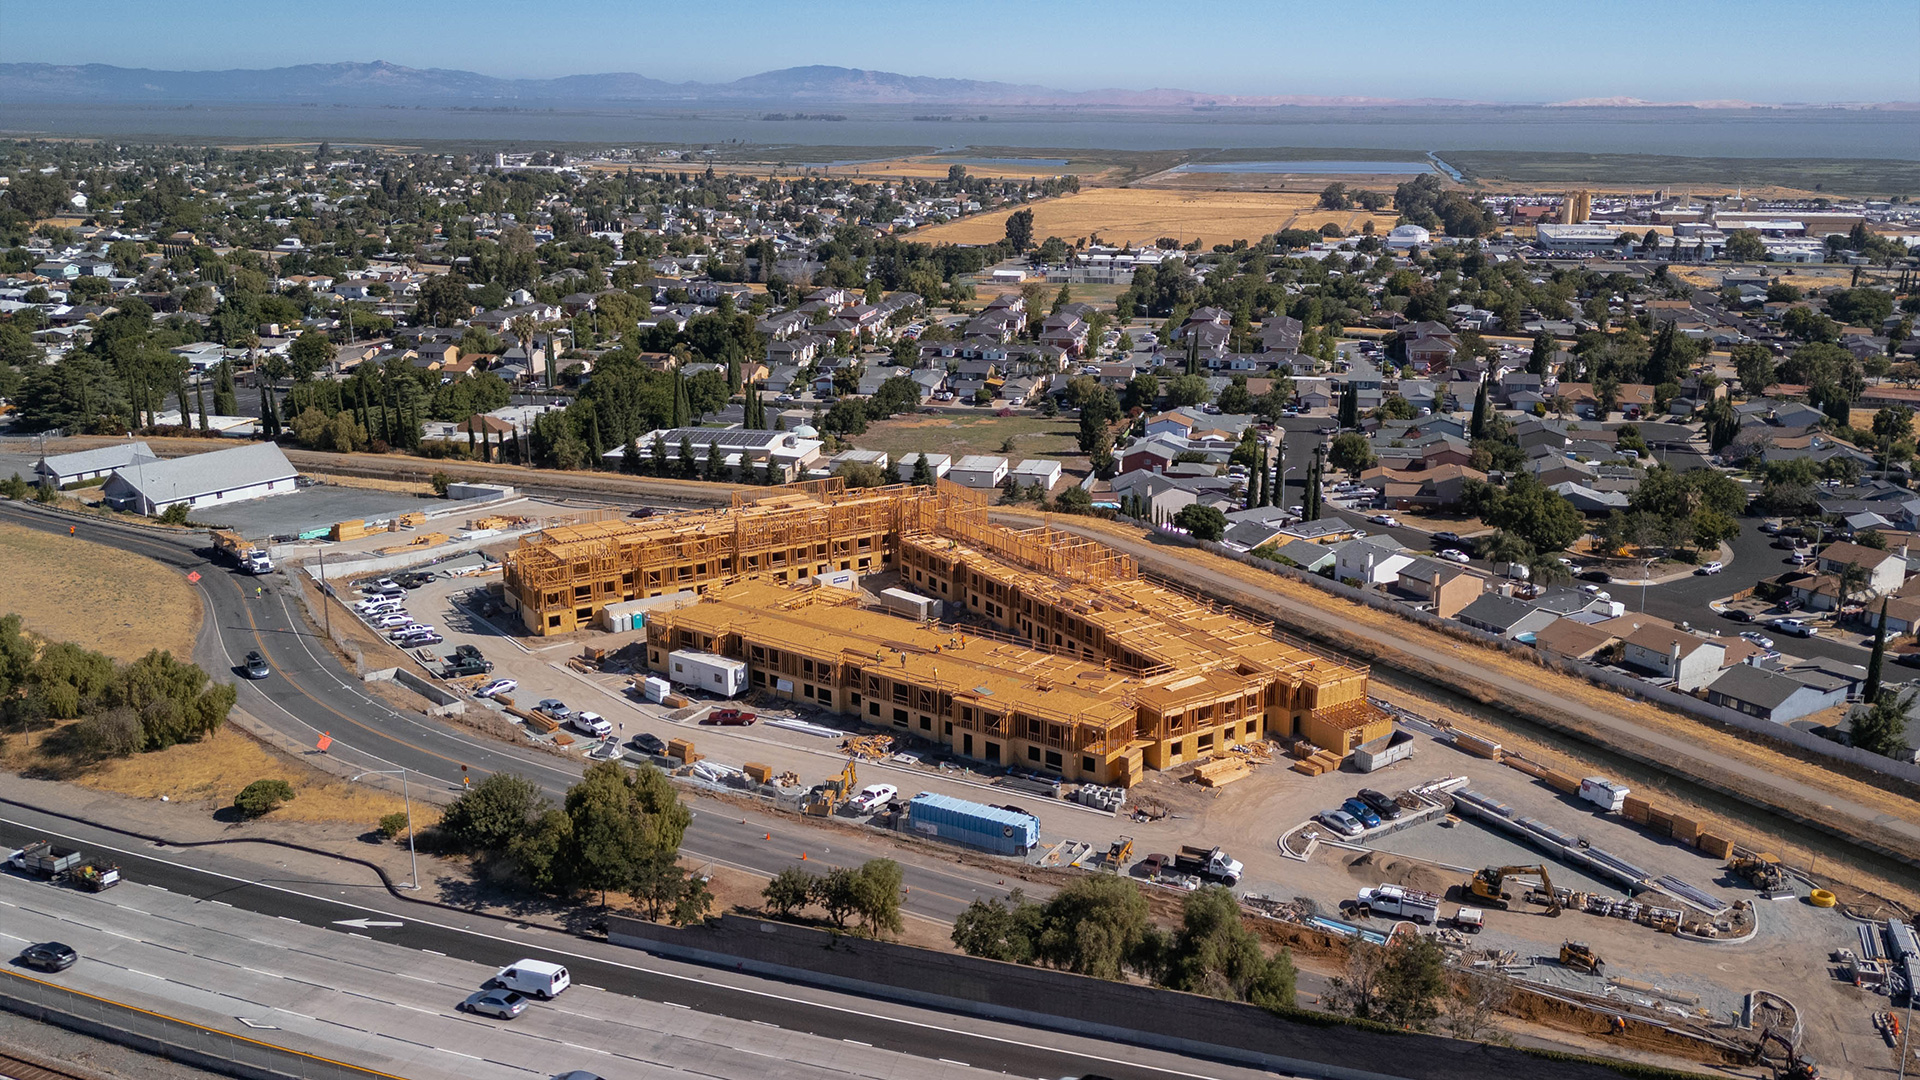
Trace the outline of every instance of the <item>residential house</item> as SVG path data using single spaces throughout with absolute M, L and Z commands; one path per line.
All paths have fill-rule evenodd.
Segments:
M 1432 612 L 1442 618 L 1453 618 L 1482 594 L 1486 580 L 1483 574 L 1470 568 L 1442 560 L 1422 556 L 1413 558 L 1398 570 L 1395 590 L 1430 606 Z
M 950 481 L 973 489 L 988 489 L 997 487 L 1008 474 L 1009 463 L 1005 457 L 989 455 L 967 455 L 954 462 L 946 477 Z
M 1383 534 L 1350 540 L 1334 545 L 1335 558 L 1334 577 L 1338 580 L 1370 587 L 1395 582 L 1400 570 L 1415 559 L 1397 540 Z
M 1787 723 L 1844 703 L 1846 699 L 1845 684 L 1817 686 L 1785 674 L 1750 665 L 1736 665 L 1725 670 L 1707 688 L 1707 702 L 1777 723 Z
M 1711 639 L 1683 632 L 1672 626 L 1649 620 L 1625 638 L 1622 658 L 1625 663 L 1671 681 L 1676 689 L 1689 692 L 1714 681 L 1722 668 L 1725 655 L 1724 646 Z
M 1840 542 L 1827 545 L 1816 558 L 1815 565 L 1823 573 L 1839 576 L 1848 565 L 1856 565 L 1868 574 L 1861 595 L 1889 595 L 1899 590 L 1905 579 L 1907 566 L 1905 557 L 1899 553 L 1880 550 L 1849 542 Z
M 901 483 L 910 483 L 919 461 L 923 458 L 936 479 L 944 477 L 950 472 L 953 466 L 953 460 L 949 455 L 928 453 L 910 453 L 901 455 L 894 472 Z
M 1560 614 L 1496 593 L 1483 593 L 1456 614 L 1455 618 L 1465 625 L 1509 639 L 1527 641 L 1560 618 Z

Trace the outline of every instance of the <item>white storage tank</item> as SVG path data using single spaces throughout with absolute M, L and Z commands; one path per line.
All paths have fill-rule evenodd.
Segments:
M 673 683 L 705 691 L 722 697 L 731 698 L 745 691 L 748 680 L 747 663 L 710 653 L 688 650 L 671 652 L 668 657 L 668 677 Z

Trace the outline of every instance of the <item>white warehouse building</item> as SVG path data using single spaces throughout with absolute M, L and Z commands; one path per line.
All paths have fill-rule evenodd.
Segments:
M 1544 223 L 1536 226 L 1536 246 L 1546 251 L 1574 253 L 1603 253 L 1617 251 L 1616 241 L 1626 230 L 1591 224 L 1562 224 Z
M 296 488 L 297 472 L 277 444 L 266 442 L 150 463 L 136 462 L 115 470 L 102 489 L 104 500 L 116 508 L 156 516 L 176 504 L 185 504 L 190 510 L 291 492 Z

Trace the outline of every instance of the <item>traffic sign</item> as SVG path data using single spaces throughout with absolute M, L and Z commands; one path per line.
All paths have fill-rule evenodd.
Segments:
M 197 583 L 201 577 L 197 571 L 190 571 L 187 577 L 190 583 Z

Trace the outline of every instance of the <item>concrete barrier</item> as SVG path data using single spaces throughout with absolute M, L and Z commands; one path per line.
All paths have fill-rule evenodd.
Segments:
M 396 667 L 375 670 L 363 675 L 363 682 L 391 681 L 428 699 L 434 705 L 426 710 L 429 715 L 446 716 L 463 714 L 466 709 L 466 700 L 456 696 L 437 684 L 422 678 L 406 668 Z
M 1326 1080 L 1482 1080 L 1495 1076 L 1524 1076 L 1541 1080 L 1617 1080 L 1622 1074 L 1601 1061 L 1545 1058 L 1521 1050 L 1400 1031 L 1313 1013 L 1277 1016 L 1253 1005 L 861 938 L 732 914 L 684 930 L 614 915 L 607 918 L 609 941 L 670 958 L 954 1012 Z

